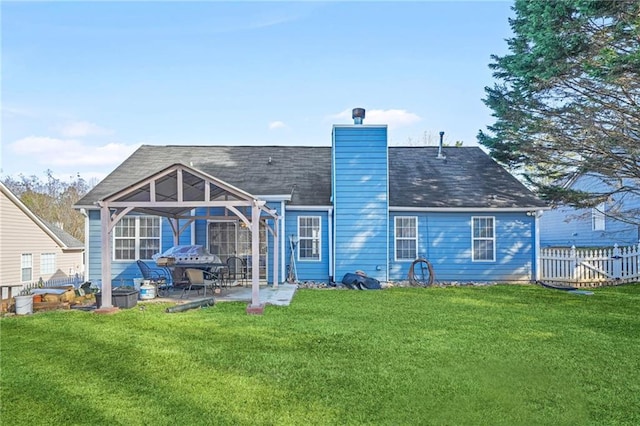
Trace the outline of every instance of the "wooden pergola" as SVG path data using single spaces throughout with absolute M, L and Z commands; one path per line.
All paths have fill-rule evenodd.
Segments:
M 279 240 L 278 236 L 279 218 L 275 210 L 268 209 L 265 201 L 210 175 L 180 163 L 176 163 L 96 202 L 101 210 L 102 272 L 102 309 L 112 309 L 111 261 L 112 257 L 112 233 L 115 226 L 124 216 L 132 212 L 168 218 L 172 229 L 174 245 L 178 245 L 180 235 L 190 224 L 199 219 L 229 219 L 230 215 L 235 216 L 244 223 L 251 232 L 252 261 L 252 299 L 248 309 L 261 309 L 259 297 L 259 270 L 260 222 L 264 221 L 266 228 L 273 236 L 274 243 L 273 258 L 273 286 L 278 287 L 278 266 Z M 205 210 L 204 214 L 192 215 L 192 211 L 197 208 Z M 273 227 L 268 226 L 267 219 L 273 219 Z

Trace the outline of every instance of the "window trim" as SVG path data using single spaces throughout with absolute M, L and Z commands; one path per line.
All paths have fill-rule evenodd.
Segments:
M 22 253 L 20 263 L 20 278 L 21 282 L 29 283 L 27 282 L 33 282 L 34 271 L 33 260 L 33 253 Z M 30 272 L 30 279 L 23 279 L 24 275 L 23 273 L 28 268 Z M 28 259 L 28 262 L 24 262 Z
M 394 261 L 399 262 L 412 262 L 419 257 L 418 252 L 419 231 L 418 222 L 418 216 L 394 216 Z M 398 219 L 412 219 L 414 223 L 415 231 L 415 237 L 398 237 Z M 408 258 L 398 258 L 398 240 L 409 241 L 413 240 L 414 242 L 415 257 L 410 259 Z
M 603 202 L 595 206 L 591 209 L 592 227 L 592 231 L 606 231 L 606 217 L 604 212 L 607 205 Z
M 112 238 L 112 244 L 111 251 L 112 261 L 117 262 L 131 262 L 139 260 L 153 260 L 150 258 L 148 259 L 139 257 L 141 249 L 140 244 L 140 219 L 145 218 L 153 218 L 158 220 L 159 236 L 156 238 L 159 242 L 159 252 L 162 252 L 162 216 L 146 215 L 126 215 L 122 218 L 135 219 L 134 226 L 134 238 L 128 237 L 127 238 L 121 237 L 116 237 L 116 228 L 122 223 L 122 219 L 113 227 Z M 122 259 L 116 258 L 116 239 L 134 239 L 134 259 Z M 143 239 L 153 239 L 150 237 L 146 237 Z
M 496 261 L 496 247 L 497 243 L 496 232 L 496 220 L 495 216 L 471 216 L 471 258 L 472 262 L 495 263 Z M 492 223 L 492 237 L 475 237 L 475 219 L 491 219 Z M 475 247 L 474 243 L 477 241 L 492 241 L 492 259 L 476 259 L 475 252 Z
M 49 275 L 49 274 L 53 275 L 56 271 L 57 257 L 55 252 L 51 252 L 47 253 L 40 253 L 40 273 L 43 275 Z M 45 268 L 45 266 L 50 266 L 50 270 Z
M 304 262 L 322 262 L 322 216 L 318 215 L 307 215 L 305 216 L 297 216 L 297 241 L 296 252 L 297 261 Z M 301 237 L 301 219 L 318 219 L 318 234 L 317 238 L 309 237 Z M 305 258 L 301 257 L 301 246 L 300 241 L 304 239 L 313 241 L 317 239 L 318 254 L 318 258 Z

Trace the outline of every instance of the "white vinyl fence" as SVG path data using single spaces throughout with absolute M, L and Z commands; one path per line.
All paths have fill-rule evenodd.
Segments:
M 22 290 L 27 290 L 37 288 L 44 288 L 64 286 L 72 285 L 77 289 L 84 281 L 84 275 L 77 273 L 71 276 L 63 278 L 58 278 L 45 281 L 41 279 L 39 281 L 26 284 L 22 287 Z
M 570 248 L 547 248 L 541 249 L 540 257 L 541 271 L 541 280 L 545 282 L 558 283 L 570 283 L 577 287 L 586 287 L 640 281 L 640 242 L 639 244 L 631 246 L 596 249 L 578 249 L 574 246 Z

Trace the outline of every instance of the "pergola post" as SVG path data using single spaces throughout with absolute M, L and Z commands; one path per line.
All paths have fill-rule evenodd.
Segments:
M 108 310 L 113 309 L 112 300 L 111 271 L 111 241 L 112 237 L 111 216 L 110 210 L 107 203 L 101 203 L 101 234 L 102 238 L 101 245 L 102 252 L 101 256 L 102 260 L 101 271 L 102 275 L 101 288 L 101 301 L 102 301 L 100 309 Z
M 256 199 L 254 200 L 251 209 L 251 217 L 252 253 L 251 263 L 252 267 L 252 299 L 251 303 L 247 308 L 247 313 L 258 314 L 262 314 L 265 306 L 260 304 L 259 291 L 259 254 L 260 232 L 259 234 L 260 214 L 261 210 Z
M 273 289 L 278 288 L 279 282 L 279 217 L 275 217 L 274 220 L 273 246 Z

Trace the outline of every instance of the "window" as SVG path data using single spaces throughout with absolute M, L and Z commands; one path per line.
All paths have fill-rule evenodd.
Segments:
M 42 253 L 40 260 L 40 271 L 42 275 L 49 274 L 54 274 L 56 271 L 56 253 Z
M 116 225 L 114 229 L 114 248 L 113 252 L 114 260 L 136 260 L 140 259 L 147 260 L 151 259 L 153 255 L 160 251 L 160 218 L 151 216 L 125 216 Z
M 472 261 L 495 261 L 495 221 L 493 217 L 472 217 Z
M 605 203 L 601 203 L 592 209 L 592 231 L 605 231 L 605 213 L 604 215 L 605 207 Z
M 21 254 L 21 282 L 29 282 L 33 280 L 33 263 L 32 254 Z
M 414 261 L 417 257 L 417 217 L 395 217 L 395 254 L 396 260 L 409 260 Z
M 319 216 L 302 216 L 298 218 L 298 260 L 321 260 L 321 227 L 320 229 L 321 219 Z

